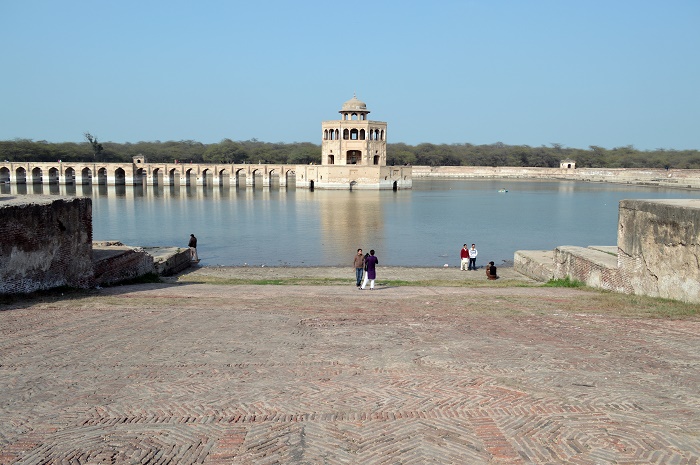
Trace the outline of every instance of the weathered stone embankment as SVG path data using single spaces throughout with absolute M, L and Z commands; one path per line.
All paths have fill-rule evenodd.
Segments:
M 597 168 L 577 168 L 573 169 L 522 167 L 447 166 L 432 167 L 428 166 L 414 166 L 412 172 L 414 179 L 529 179 L 619 183 L 688 189 L 700 189 L 700 170 L 659 169 Z

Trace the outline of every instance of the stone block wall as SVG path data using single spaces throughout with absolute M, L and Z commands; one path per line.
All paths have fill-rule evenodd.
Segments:
M 90 287 L 93 283 L 92 248 L 92 220 L 91 199 L 79 197 L 35 196 L 0 196 L 0 294 L 24 293 L 64 286 L 83 288 Z
M 619 270 L 616 256 L 590 248 L 571 246 L 560 246 L 555 249 L 553 258 L 555 279 L 562 279 L 569 277 L 582 282 L 591 287 L 623 293 L 631 291 Z
M 141 248 L 137 247 L 119 246 L 113 246 L 106 248 L 101 248 L 97 258 L 94 262 L 94 275 L 95 283 L 101 285 L 112 285 L 124 281 L 131 280 L 150 273 L 156 273 L 153 257 Z
M 689 302 L 700 302 L 700 200 L 677 199 L 679 200 L 624 200 L 620 202 L 618 236 L 618 262 L 621 275 L 633 293 L 660 297 Z

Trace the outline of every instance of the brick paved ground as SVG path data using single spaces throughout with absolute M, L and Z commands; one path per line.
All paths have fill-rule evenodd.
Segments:
M 469 288 L 383 287 L 374 291 L 357 291 L 354 286 L 217 286 L 207 284 L 126 286 L 101 290 L 92 295 L 69 300 L 32 301 L 0 312 L 0 463 L 38 463 L 367 464 L 574 464 L 643 463 L 694 464 L 700 462 L 700 320 L 673 320 L 624 318 L 608 314 L 609 303 L 603 294 L 578 290 L 527 287 Z

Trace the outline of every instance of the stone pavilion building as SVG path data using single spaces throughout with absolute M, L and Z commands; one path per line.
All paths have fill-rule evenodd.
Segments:
M 304 166 L 302 173 L 297 172 L 297 186 L 322 189 L 394 189 L 410 189 L 412 185 L 412 168 L 408 166 L 387 166 L 386 160 L 387 122 L 368 120 L 369 111 L 365 103 L 354 97 L 345 102 L 339 112 L 341 116 L 340 120 L 322 121 L 322 162 L 320 166 L 314 165 Z

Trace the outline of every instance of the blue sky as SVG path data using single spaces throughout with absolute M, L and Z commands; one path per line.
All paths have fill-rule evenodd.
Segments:
M 130 1 L 74 1 L 0 0 L 0 96 L 0 140 L 24 138 L 54 142 L 81 141 L 86 130 L 104 141 L 121 142 L 187 140 L 214 143 L 223 139 L 321 143 L 321 121 L 338 119 L 341 105 L 355 94 L 368 105 L 370 119 L 387 121 L 389 143 L 500 143 L 537 146 L 555 143 L 572 148 L 633 146 L 639 149 L 700 149 L 700 0 L 647 1 L 643 0 L 397 1 L 356 2 L 300 1 Z

